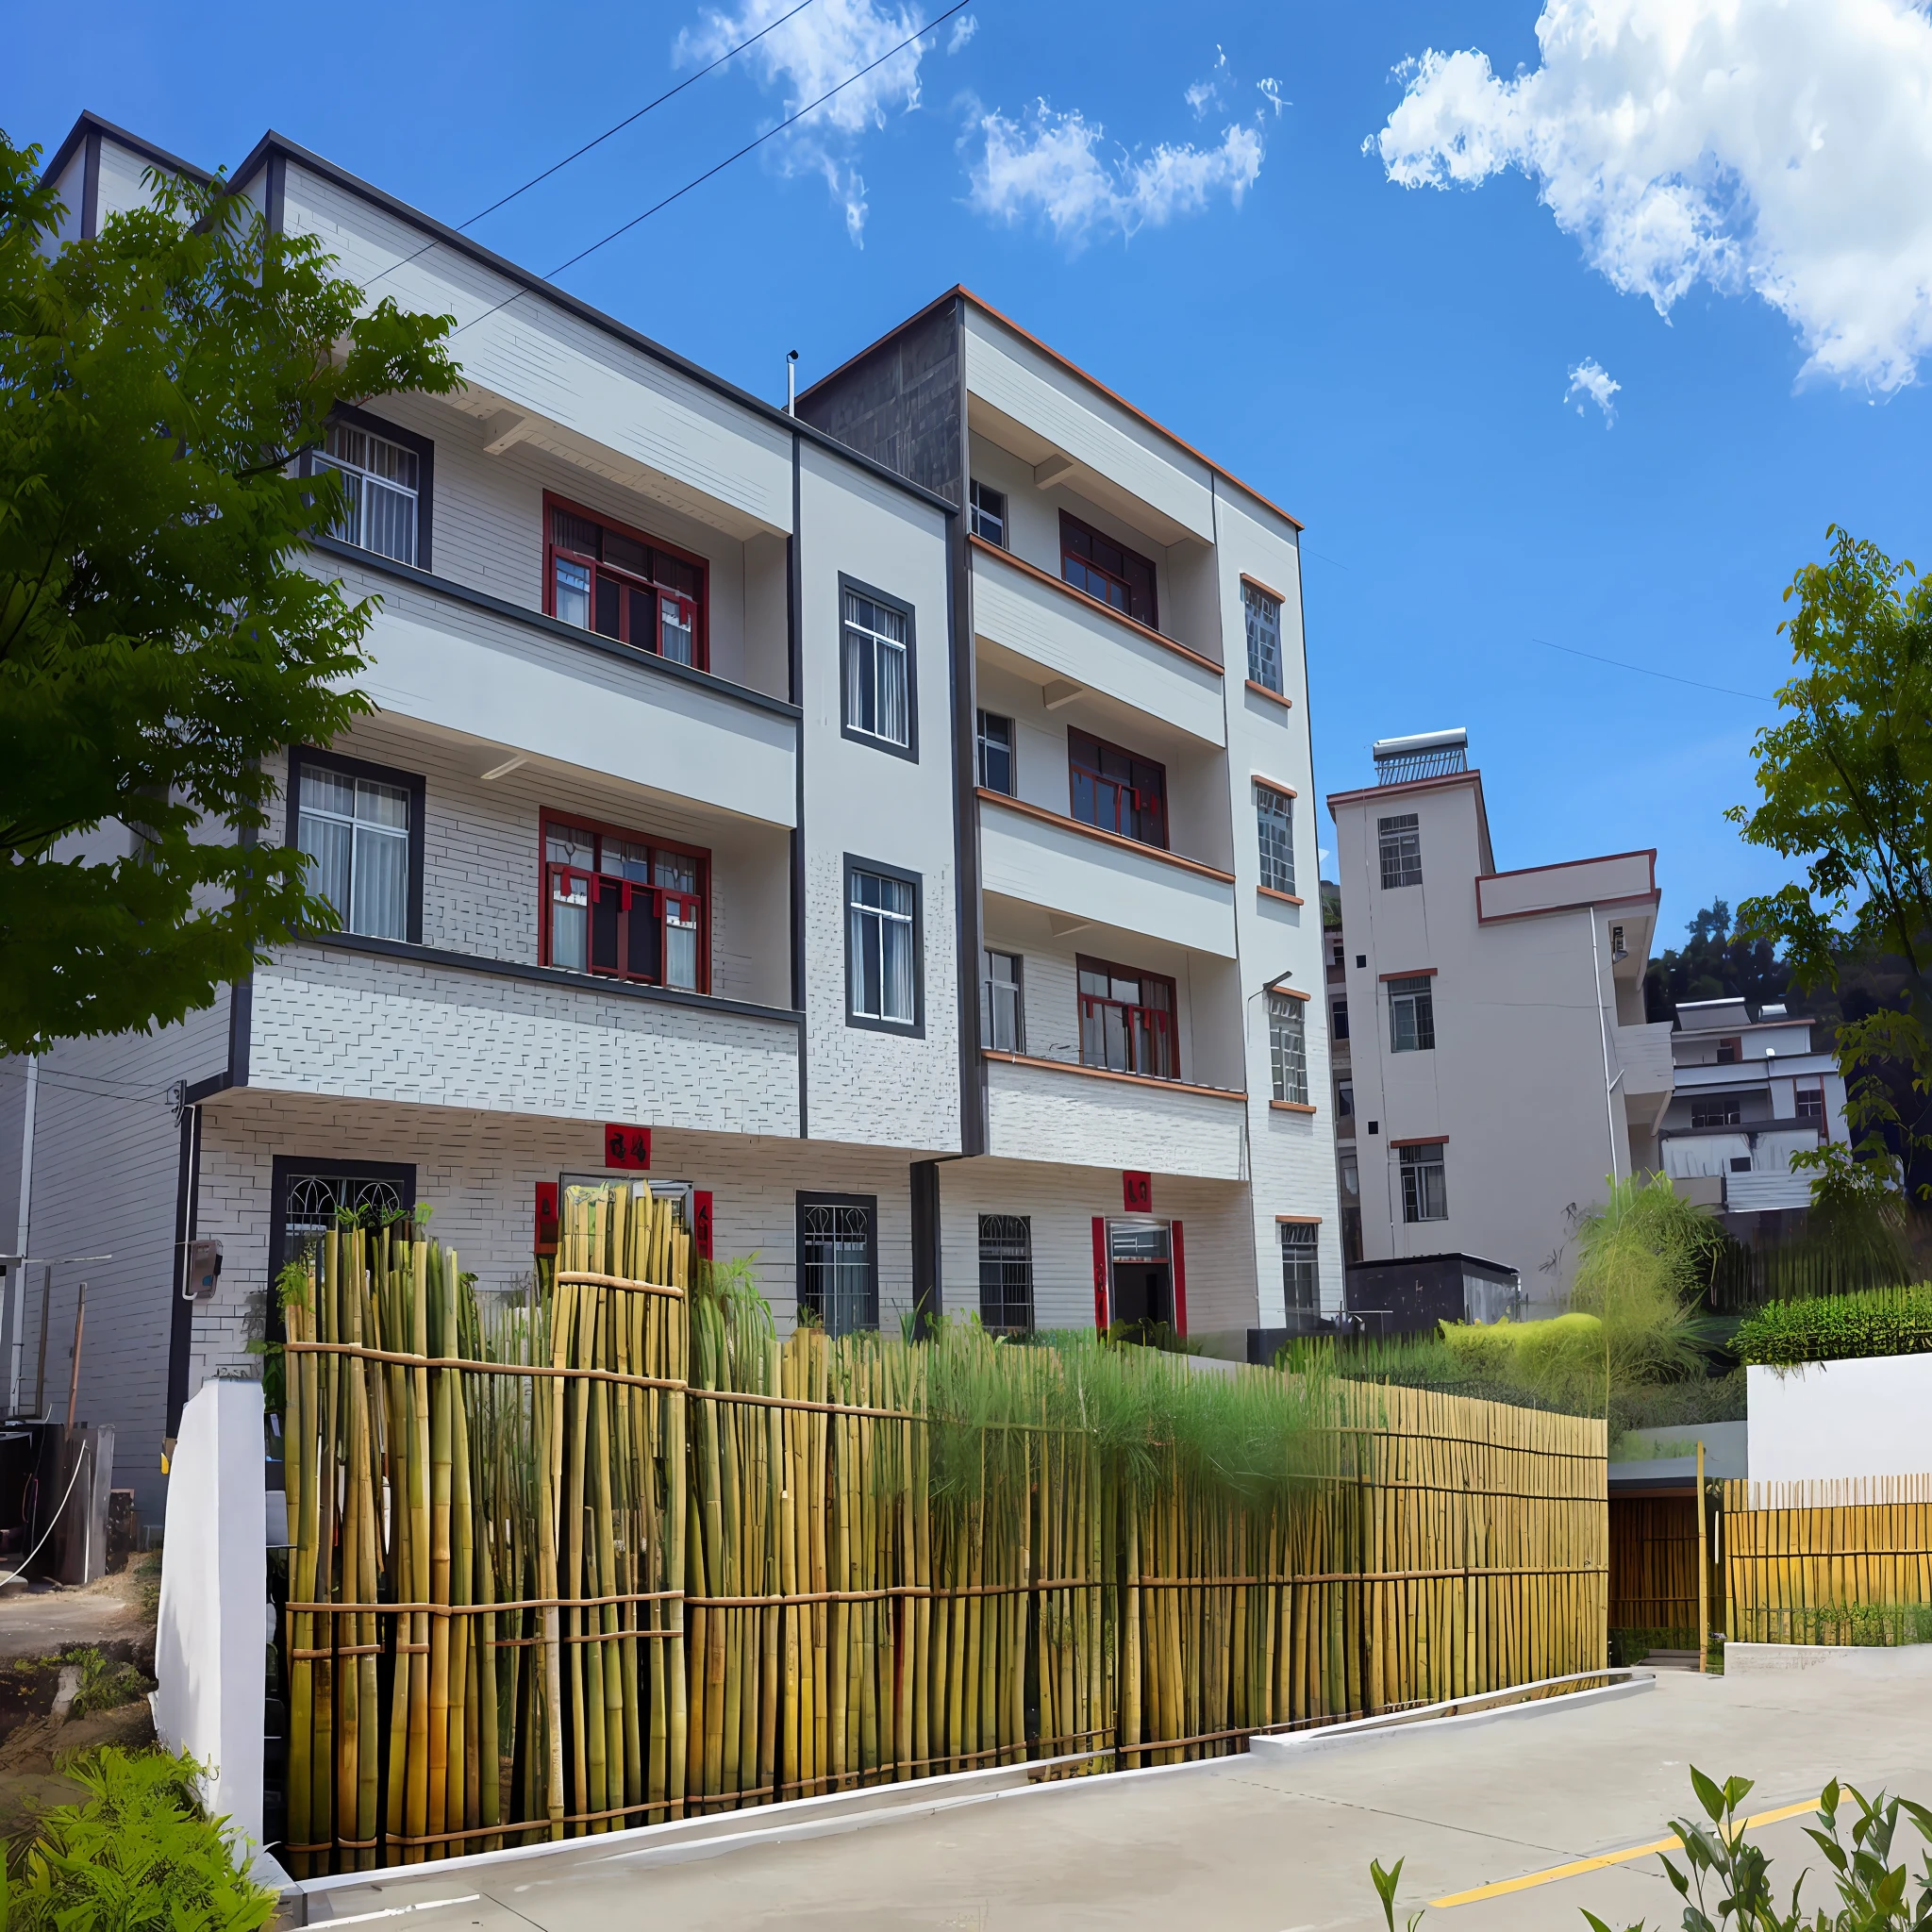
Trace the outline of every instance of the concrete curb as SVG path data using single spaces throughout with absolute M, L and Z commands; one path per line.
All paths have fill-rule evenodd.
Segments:
M 1286 1763 L 1312 1755 L 1423 1733 L 1435 1734 L 1504 1721 L 1535 1717 L 1647 1693 L 1656 1688 L 1654 1675 L 1636 1675 L 1623 1682 L 1498 1708 L 1408 1721 L 1374 1721 L 1360 1728 L 1333 1727 L 1283 1736 L 1257 1736 L 1250 1740 L 1249 1757 L 1260 1762 Z
M 1932 1643 L 1898 1645 L 1820 1645 L 1737 1642 L 1726 1642 L 1724 1651 L 1724 1673 L 1728 1676 L 1776 1676 L 1817 1669 L 1860 1676 L 1917 1680 L 1932 1674 Z

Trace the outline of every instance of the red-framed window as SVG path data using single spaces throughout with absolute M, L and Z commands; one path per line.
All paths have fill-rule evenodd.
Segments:
M 1163 849 L 1168 845 L 1167 811 L 1164 766 L 1072 727 L 1068 732 L 1071 815 L 1081 823 Z
M 1153 629 L 1158 627 L 1155 564 L 1062 509 L 1059 516 L 1063 578 L 1065 582 Z
M 676 662 L 708 669 L 708 569 L 704 560 L 650 536 L 545 493 L 544 608 L 547 614 Z
M 543 855 L 540 924 L 541 962 L 546 965 L 697 992 L 708 992 L 708 853 L 572 815 L 545 812 L 541 823 Z
M 1079 955 L 1077 958 L 1081 1065 L 1174 1080 L 1180 1076 L 1175 1024 L 1175 991 L 1173 979 Z

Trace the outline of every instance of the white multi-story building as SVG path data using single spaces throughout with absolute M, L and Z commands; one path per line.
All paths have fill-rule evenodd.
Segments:
M 1480 773 L 1468 765 L 1466 734 L 1458 730 L 1384 741 L 1374 747 L 1375 785 L 1331 794 L 1341 919 L 1328 929 L 1331 1024 L 1348 1041 L 1340 1187 L 1352 1235 L 1359 1213 L 1359 1258 L 1371 1262 L 1463 1254 L 1516 1272 L 1532 1306 L 1558 1301 L 1574 1273 L 1575 1219 L 1603 1198 L 1607 1181 L 1658 1168 L 1657 1134 L 1674 1090 L 1670 1023 L 1646 1023 L 1642 981 L 1659 902 L 1651 850 L 1499 873 L 1491 850 Z
M 288 839 L 308 851 L 343 929 L 286 947 L 202 1015 L 146 1036 L 66 1045 L 0 1083 L 0 1174 L 20 1175 L 21 1252 L 112 1257 L 8 1282 L 15 1412 L 32 1408 L 39 1329 L 67 1333 L 80 1276 L 90 1284 L 80 1410 L 120 1427 L 120 1477 L 158 1514 L 159 1453 L 193 1387 L 248 1365 L 278 1264 L 342 1208 L 435 1208 L 434 1231 L 490 1289 L 526 1275 L 563 1179 L 635 1169 L 681 1191 L 704 1248 L 750 1257 L 782 1323 L 807 1307 L 835 1327 L 955 1310 L 1017 1327 L 1164 1319 L 1225 1353 L 1341 1297 L 1318 921 L 1296 889 L 1311 780 L 1295 522 L 975 300 L 957 291 L 785 411 L 750 395 L 293 144 L 270 135 L 232 176 L 276 227 L 320 235 L 347 275 L 413 308 L 455 315 L 465 390 L 345 411 L 316 457 L 349 475 L 356 508 L 310 563 L 379 605 L 362 683 L 380 709 L 328 747 L 291 747 L 282 773 Z M 49 164 L 82 235 L 139 196 L 143 167 L 192 168 L 87 116 Z M 190 1255 L 221 1244 L 212 1292 Z
M 1660 1129 L 1660 1165 L 1679 1191 L 1723 1212 L 1733 1233 L 1747 1242 L 1780 1229 L 1782 1217 L 1809 1209 L 1813 1173 L 1790 1167 L 1791 1155 L 1850 1138 L 1844 1115 L 1845 1087 L 1834 1056 L 1814 1050 L 1811 1020 L 1789 1014 L 1782 1003 L 1754 1008 L 1740 997 L 1680 1003 L 1671 1044 L 1674 1062 L 1674 1095 Z

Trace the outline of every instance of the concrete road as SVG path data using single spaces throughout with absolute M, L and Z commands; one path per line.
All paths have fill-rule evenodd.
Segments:
M 1756 1778 L 1747 1811 L 1777 1811 L 1812 1801 L 1830 1775 L 1932 1801 L 1932 1658 L 1892 1652 L 1892 1670 L 1721 1679 L 1665 1674 L 1646 1695 L 1472 1726 L 1407 1730 L 1274 1764 L 1250 1756 L 1206 1766 L 1034 1788 L 802 1840 L 757 1843 L 670 1863 L 636 1838 L 597 1848 L 478 1862 L 333 1888 L 308 1900 L 309 1924 L 346 1920 L 460 1932 L 504 1928 L 841 1928 L 841 1932 L 1210 1927 L 1217 1932 L 1304 1932 L 1382 1924 L 1367 1874 L 1370 1858 L 1407 1858 L 1401 1897 L 1409 1909 L 1652 1842 L 1692 1806 L 1687 1766 Z M 1680 1908 L 1652 1855 L 1428 1909 L 1429 1932 L 1580 1926 L 1584 1905 L 1616 1926 L 1675 1924 Z M 1811 1852 L 1801 1814 L 1760 1828 L 1783 1892 Z M 1814 1905 L 1830 1897 L 1815 1873 L 1806 1890 Z

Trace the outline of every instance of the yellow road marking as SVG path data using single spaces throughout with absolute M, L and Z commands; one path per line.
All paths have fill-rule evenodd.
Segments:
M 1434 1908 L 1452 1907 L 1511 1893 L 1592 1872 L 1650 1855 L 1681 1849 L 1681 1840 L 1674 1834 L 1658 1840 L 1571 1862 L 1510 1879 L 1498 1881 L 1429 1902 Z M 1816 1800 L 1759 1813 L 1742 1820 L 1742 1829 L 1757 1828 L 1817 1810 Z

